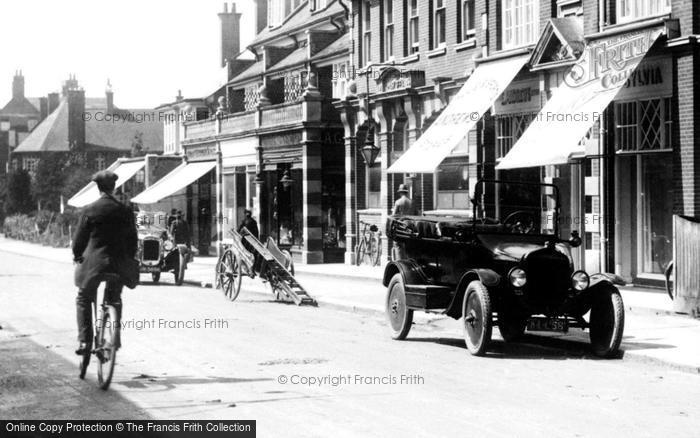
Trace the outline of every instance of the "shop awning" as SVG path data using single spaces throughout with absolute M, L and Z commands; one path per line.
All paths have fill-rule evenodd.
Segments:
M 430 127 L 387 171 L 391 173 L 432 173 L 452 150 L 462 141 L 522 68 L 529 59 L 529 55 L 490 62 L 479 65 L 460 90 Z
M 179 166 L 135 197 L 130 200 L 134 203 L 143 204 L 150 204 L 158 202 L 163 199 L 186 187 L 216 167 L 216 161 L 203 161 L 197 162 L 184 163 Z
M 653 28 L 625 34 L 612 36 L 592 42 L 586 48 L 581 58 L 567 73 L 562 83 L 510 151 L 495 168 L 507 169 L 565 164 L 572 158 L 585 156 L 585 149 L 582 140 L 620 90 L 634 75 L 635 70 L 662 32 L 662 28 Z
M 125 162 L 121 159 L 114 162 L 107 170 L 112 171 L 119 176 L 114 187 L 117 188 L 123 185 L 145 166 L 145 160 Z M 91 182 L 68 200 L 68 205 L 79 208 L 81 208 L 94 202 L 101 196 L 96 184 Z

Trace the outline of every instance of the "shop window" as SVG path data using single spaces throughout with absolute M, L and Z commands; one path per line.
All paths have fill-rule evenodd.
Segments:
M 371 7 L 369 1 L 362 1 L 362 28 L 363 32 L 362 39 L 362 62 L 363 66 L 369 65 L 372 61 L 371 51 L 372 49 L 371 20 Z
M 511 149 L 524 132 L 534 117 L 533 114 L 528 113 L 524 114 L 516 114 L 496 117 L 496 158 L 499 159 L 504 157 Z
M 381 170 L 380 159 L 378 156 L 376 164 L 370 168 L 368 168 L 367 175 L 367 207 L 372 209 L 381 208 Z
M 434 0 L 435 7 L 432 15 L 433 17 L 433 48 L 439 48 L 446 44 L 446 13 L 445 0 Z
M 475 37 L 475 0 L 462 0 L 461 15 L 461 28 L 460 37 L 462 41 L 466 41 Z
M 469 178 L 468 166 L 460 164 L 442 164 L 436 173 L 437 185 L 437 209 L 469 209 Z
M 659 15 L 666 14 L 671 12 L 671 0 L 616 0 L 615 6 L 617 23 L 623 23 L 637 20 Z
M 504 49 L 509 49 L 531 44 L 535 43 L 539 33 L 539 0 L 503 0 L 501 21 L 502 31 L 502 44 Z
M 407 54 L 418 53 L 420 46 L 419 20 L 418 9 L 418 0 L 406 0 L 404 6 L 407 11 L 408 18 L 407 37 Z
M 383 49 L 384 60 L 390 60 L 394 58 L 394 21 L 393 0 L 384 0 L 383 6 L 384 18 L 384 32 Z
M 615 104 L 615 139 L 618 152 L 626 152 L 660 150 L 672 148 L 672 125 L 671 98 L 638 101 L 619 102 Z

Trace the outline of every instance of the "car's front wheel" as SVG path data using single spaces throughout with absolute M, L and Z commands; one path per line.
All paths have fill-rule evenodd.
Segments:
M 413 317 L 413 310 L 407 307 L 405 290 L 403 280 L 401 274 L 395 274 L 392 278 L 387 289 L 386 308 L 386 312 L 392 331 L 392 339 L 399 340 L 405 339 L 411 329 Z
M 491 303 L 488 290 L 481 281 L 475 280 L 468 285 L 464 295 L 462 314 L 462 318 L 465 342 L 469 352 L 473 355 L 479 356 L 484 355 L 491 340 L 492 330 L 492 322 Z
M 622 339 L 624 328 L 624 306 L 622 298 L 618 290 L 611 286 L 599 291 L 594 298 L 590 313 L 589 323 L 590 329 L 590 340 L 593 351 L 596 356 L 608 358 L 614 356 L 618 352 Z
M 159 271 L 157 272 L 151 272 L 152 278 L 153 283 L 157 283 L 159 282 L 161 273 Z

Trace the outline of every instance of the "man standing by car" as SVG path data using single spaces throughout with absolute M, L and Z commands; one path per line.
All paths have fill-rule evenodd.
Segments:
M 79 222 L 72 248 L 74 259 L 77 264 L 75 272 L 75 284 L 79 288 L 76 300 L 78 335 L 79 345 L 76 354 L 82 355 L 91 345 L 93 335 L 91 302 L 95 300 L 97 289 L 105 274 L 117 274 L 121 280 L 110 279 L 106 282 L 105 301 L 114 305 L 117 310 L 117 325 L 121 317 L 121 294 L 124 284 L 136 283 L 126 276 L 128 262 L 135 257 L 138 241 L 133 212 L 112 195 L 118 175 L 110 171 L 100 171 L 92 177 L 102 196 L 84 209 Z
M 405 184 L 400 184 L 399 188 L 397 192 L 400 196 L 400 198 L 396 200 L 392 213 L 392 215 L 397 216 L 402 216 L 409 215 L 413 214 L 413 210 L 412 201 L 408 196 L 409 192 Z
M 179 244 L 183 244 L 190 248 L 191 240 L 189 226 L 186 220 L 185 220 L 181 211 L 177 211 L 175 219 L 170 226 L 169 232 L 171 237 L 176 245 Z

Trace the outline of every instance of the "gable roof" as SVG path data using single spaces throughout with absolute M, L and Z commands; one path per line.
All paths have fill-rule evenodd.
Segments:
M 163 142 L 161 122 L 152 109 L 138 110 L 116 110 L 121 119 L 114 121 L 106 121 L 100 117 L 96 117 L 98 111 L 104 112 L 105 108 L 85 109 L 92 116 L 85 124 L 86 145 L 92 149 L 119 151 L 130 151 L 131 143 L 137 133 L 141 132 L 145 151 L 158 152 L 162 149 Z M 68 117 L 68 102 L 64 99 L 55 110 L 34 129 L 14 151 L 15 153 L 48 152 L 69 152 Z M 132 118 L 127 118 L 127 114 L 133 114 Z
M 335 15 L 344 14 L 344 10 L 338 1 L 330 0 L 328 6 L 323 10 L 316 12 L 312 12 L 306 2 L 288 17 L 285 20 L 280 26 L 274 27 L 265 27 L 254 39 L 248 46 L 257 46 L 279 37 L 285 37 L 292 33 L 308 27 L 316 23 L 326 21 L 331 17 Z
M 30 100 L 24 97 L 20 98 L 13 98 L 0 110 L 0 115 L 10 116 L 11 115 L 16 116 L 20 115 L 24 116 L 31 115 L 39 115 L 40 111 L 30 101 Z
M 565 66 L 576 61 L 581 55 L 585 46 L 582 21 L 576 17 L 566 17 L 564 18 L 553 18 L 548 21 L 534 49 L 530 60 L 530 64 L 533 69 Z

